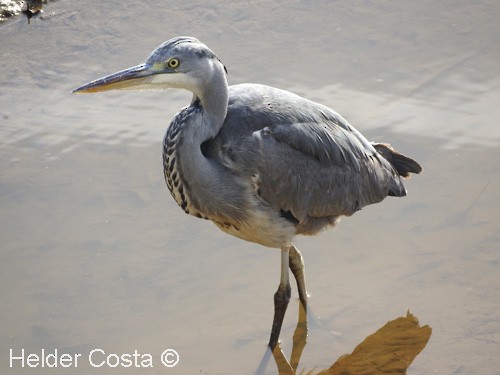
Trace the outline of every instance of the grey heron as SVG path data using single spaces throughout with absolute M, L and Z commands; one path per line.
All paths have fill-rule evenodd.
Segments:
M 296 234 L 313 235 L 336 224 L 342 216 L 349 216 L 367 205 L 380 202 L 387 196 L 404 196 L 406 192 L 401 179 L 423 170 L 417 162 L 395 151 L 387 144 L 371 143 L 342 117 L 330 108 L 306 99 L 287 91 L 259 84 L 241 84 L 228 86 L 226 69 L 215 53 L 197 39 L 190 37 L 176 37 L 165 42 L 155 49 L 143 63 L 96 80 L 75 89 L 76 93 L 88 93 L 116 89 L 176 88 L 190 90 L 193 95 L 190 105 L 180 110 L 167 129 L 163 145 L 164 176 L 171 194 L 180 207 L 187 213 L 213 222 L 222 230 L 234 236 L 269 247 L 281 249 L 281 273 L 279 287 L 274 296 L 275 309 L 269 345 L 273 349 L 278 342 L 281 328 L 291 294 L 288 269 L 292 271 L 295 278 L 301 303 L 306 309 L 308 299 L 305 283 L 303 258 L 292 242 Z

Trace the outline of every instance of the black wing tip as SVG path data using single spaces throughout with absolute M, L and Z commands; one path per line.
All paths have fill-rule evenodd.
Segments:
M 388 196 L 399 197 L 403 197 L 407 195 L 407 191 L 406 190 L 402 184 L 399 184 L 401 185 L 397 187 L 389 190 L 388 195 Z
M 422 172 L 423 170 L 422 166 L 415 160 L 400 153 L 393 149 L 390 145 L 386 144 L 379 143 L 377 144 L 373 144 L 378 153 L 382 155 L 393 167 L 401 177 L 406 178 L 410 177 L 410 173 L 418 174 Z

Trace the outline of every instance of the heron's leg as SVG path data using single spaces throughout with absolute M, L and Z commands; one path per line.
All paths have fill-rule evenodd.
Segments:
M 272 329 L 269 342 L 269 347 L 273 350 L 278 342 L 281 329 L 288 304 L 291 297 L 291 289 L 289 281 L 289 247 L 281 247 L 281 274 L 279 287 L 274 296 L 274 302 L 275 308 Z
M 303 306 L 305 311 L 307 311 L 307 294 L 305 282 L 305 267 L 303 259 L 301 254 L 296 247 L 292 244 L 289 249 L 289 266 L 296 280 L 299 296 L 299 298 Z

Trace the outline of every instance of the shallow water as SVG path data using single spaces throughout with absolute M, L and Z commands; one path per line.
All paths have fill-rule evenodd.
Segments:
M 499 374 L 500 314 L 499 233 L 500 191 L 500 127 L 496 124 L 500 114 L 500 7 L 496 1 L 367 3 L 249 1 L 244 4 L 218 1 L 179 3 L 167 7 L 158 1 L 65 1 L 46 7 L 43 17 L 34 18 L 28 26 L 23 18 L 0 25 L 0 238 L 2 245 L 0 252 L 0 367 L 12 373 L 54 373 L 53 369 L 8 368 L 9 349 L 41 354 L 41 350 L 83 354 L 100 347 L 107 353 L 152 353 L 156 359 L 164 349 L 173 348 L 180 354 L 180 362 L 167 370 L 157 363 L 143 373 L 202 374 L 249 374 L 255 372 L 266 349 L 273 311 L 272 297 L 279 279 L 279 253 L 227 236 L 210 223 L 183 214 L 171 198 L 164 183 L 161 162 L 161 140 L 170 118 L 191 99 L 186 92 L 112 92 L 86 96 L 69 94 L 78 85 L 142 61 L 161 42 L 175 35 L 194 35 L 211 47 L 228 67 L 230 83 L 260 82 L 291 90 L 336 109 L 370 139 L 387 142 L 421 162 L 425 172 L 407 181 L 408 197 L 387 200 L 343 220 L 336 229 L 311 238 L 300 237 L 296 243 L 305 257 L 310 303 L 310 331 L 299 369 L 325 369 L 387 322 L 410 311 L 433 329 L 430 341 L 408 370 L 408 374 Z M 290 351 L 298 304 L 293 294 L 281 337 L 286 355 Z M 92 373 L 84 360 L 77 368 L 59 369 L 60 373 Z M 103 366 L 98 373 L 118 373 L 136 370 Z M 265 373 L 276 373 L 270 362 Z

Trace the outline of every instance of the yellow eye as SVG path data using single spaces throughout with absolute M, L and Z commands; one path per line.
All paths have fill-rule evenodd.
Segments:
M 171 58 L 167 63 L 168 67 L 173 69 L 177 68 L 180 64 L 179 60 L 176 58 Z

